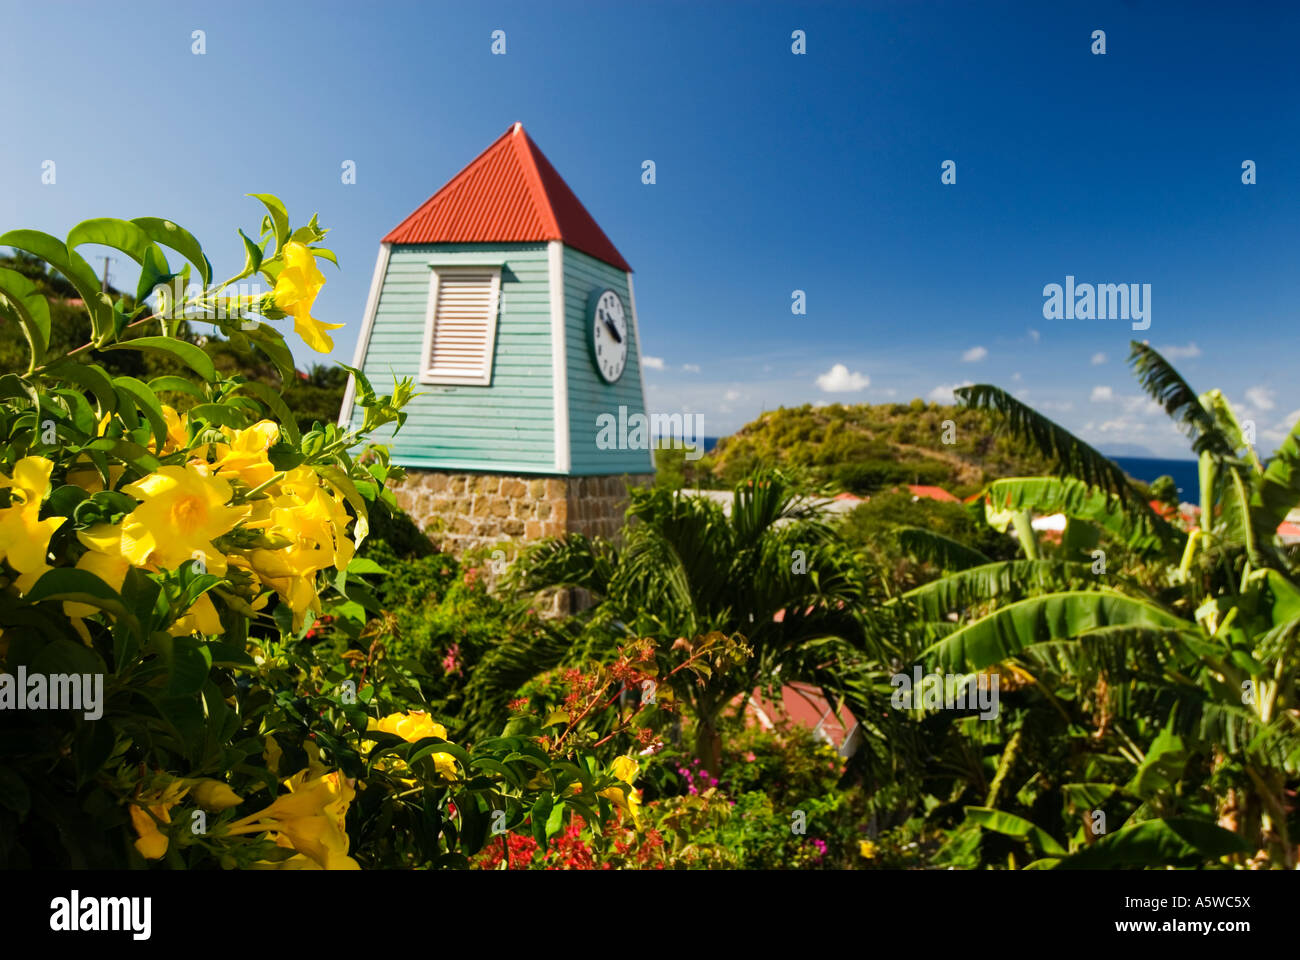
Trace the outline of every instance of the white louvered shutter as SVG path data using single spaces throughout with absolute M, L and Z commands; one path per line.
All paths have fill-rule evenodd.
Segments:
M 424 381 L 488 385 L 491 379 L 500 274 L 498 270 L 437 269 L 432 281 L 430 334 L 425 354 Z

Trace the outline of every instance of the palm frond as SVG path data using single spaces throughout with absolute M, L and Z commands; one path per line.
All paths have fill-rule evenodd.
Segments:
M 979 384 L 955 389 L 953 394 L 967 407 L 992 411 L 1001 414 L 1005 426 L 1013 436 L 1029 444 L 1041 454 L 1051 459 L 1059 474 L 1073 477 L 1134 503 L 1143 502 L 1123 471 L 1111 460 L 1071 433 L 998 387 L 986 384 Z
M 981 552 L 964 544 L 930 530 L 914 527 L 898 527 L 896 533 L 900 547 L 919 561 L 933 563 L 945 570 L 961 570 L 990 563 L 990 558 Z
M 996 599 L 1018 599 L 1034 591 L 1056 591 L 1077 588 L 1096 578 L 1088 564 L 1038 560 L 1013 560 L 984 564 L 959 571 L 904 593 L 901 599 L 912 605 L 924 620 L 940 620 L 975 603 Z
M 1155 513 L 1148 503 L 1140 499 L 1133 501 L 1110 495 L 1105 490 L 1091 486 L 1071 477 L 1002 478 L 989 484 L 985 491 L 996 510 L 1005 511 L 1031 510 L 1039 514 L 1061 513 L 1071 518 L 1095 524 L 1116 540 L 1141 553 L 1161 552 L 1176 557 L 1185 545 L 1185 535 Z
M 1143 388 L 1160 405 L 1192 442 L 1193 449 L 1198 455 L 1205 450 L 1217 457 L 1230 458 L 1237 454 L 1233 444 L 1212 413 L 1203 405 L 1201 400 L 1172 365 L 1148 344 L 1132 341 L 1129 362 Z
M 1290 511 L 1300 504 L 1300 421 L 1298 421 L 1282 444 L 1270 459 L 1262 476 L 1257 479 L 1251 498 L 1251 505 L 1256 517 L 1256 529 L 1259 534 L 1265 531 L 1271 537 Z

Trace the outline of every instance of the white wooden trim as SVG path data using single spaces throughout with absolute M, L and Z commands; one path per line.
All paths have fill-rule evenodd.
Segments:
M 459 252 L 449 251 L 440 251 L 432 255 L 428 263 L 429 267 L 472 266 L 504 266 L 513 254 L 502 251 L 492 252 L 470 251 Z
M 426 306 L 425 328 L 422 351 L 419 363 L 418 383 L 428 385 L 455 385 L 490 386 L 493 373 L 495 349 L 495 336 L 500 308 L 501 266 L 436 263 L 430 265 L 430 280 L 428 302 Z M 436 375 L 428 369 L 432 353 L 441 273 L 455 271 L 485 272 L 491 277 L 486 334 L 486 354 L 482 375 L 462 376 Z
M 563 241 L 553 240 L 548 242 L 548 254 L 552 344 L 552 362 L 555 462 L 556 473 L 567 474 L 571 468 L 570 430 L 568 402 L 565 284 L 563 261 Z
M 631 320 L 637 355 L 637 361 L 641 392 L 641 400 L 648 416 L 648 402 L 645 385 L 644 366 L 643 360 L 644 354 L 640 338 L 632 273 L 628 271 L 626 275 L 627 286 L 630 304 Z M 650 472 L 655 472 L 653 449 L 649 452 L 650 458 Z M 701 445 L 704 438 L 700 438 Z
M 391 244 L 381 242 L 363 317 L 363 324 L 358 336 L 352 366 L 362 371 L 364 361 L 374 324 L 381 292 L 391 252 Z M 356 389 L 355 379 L 350 374 L 341 406 L 338 423 L 340 427 L 346 428 L 349 424 L 352 416 Z

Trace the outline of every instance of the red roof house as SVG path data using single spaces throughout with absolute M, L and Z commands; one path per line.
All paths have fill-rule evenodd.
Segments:
M 384 238 L 385 244 L 542 242 L 557 240 L 626 272 L 632 269 L 521 125 L 516 123 Z

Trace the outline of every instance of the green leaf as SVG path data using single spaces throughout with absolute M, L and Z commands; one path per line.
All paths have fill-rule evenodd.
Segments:
M 543 793 L 533 805 L 531 811 L 531 826 L 533 837 L 544 851 L 547 847 L 549 818 L 554 808 L 554 801 L 550 793 Z
M 157 450 L 161 452 L 168 439 L 168 427 L 159 401 L 150 388 L 138 379 L 127 376 L 118 376 L 113 382 L 117 389 L 126 394 L 144 413 L 150 424 L 157 442 Z
M 1128 792 L 1148 800 L 1160 794 L 1168 794 L 1179 780 L 1187 761 L 1187 751 L 1181 738 L 1167 729 L 1161 731 L 1150 746 L 1138 770 L 1127 787 Z
M 141 229 L 151 240 L 178 252 L 194 265 L 199 272 L 205 287 L 212 282 L 212 268 L 197 239 L 187 231 L 171 221 L 159 218 L 146 217 L 134 219 L 130 222 Z
M 242 276 L 250 276 L 258 271 L 261 265 L 263 257 L 263 252 L 261 247 L 239 230 L 239 234 L 244 244 L 246 252 L 246 262 L 240 274 Z
M 1194 859 L 1206 861 L 1250 851 L 1242 837 L 1207 821 L 1184 818 L 1166 818 L 1146 821 L 1128 826 L 1061 860 L 1056 869 L 1109 869 L 1128 866 L 1156 866 L 1175 865 Z
M 555 836 L 562 830 L 564 822 L 565 806 L 565 802 L 562 800 L 553 805 L 546 820 L 545 827 L 546 835 L 548 839 Z
M 248 195 L 261 201 L 266 207 L 270 215 L 276 238 L 276 253 L 279 253 L 289 237 L 289 218 L 286 208 L 280 199 L 272 194 L 261 194 L 253 193 Z
M 162 375 L 149 380 L 148 386 L 155 394 L 166 391 L 183 393 L 192 396 L 201 401 L 206 401 L 208 398 L 201 388 L 190 380 L 174 375 Z
M 1051 460 L 1059 473 L 1072 476 L 1091 486 L 1099 487 L 1124 499 L 1138 509 L 1150 507 L 1129 481 L 1123 470 L 1112 461 L 1071 433 L 998 387 L 984 384 L 956 388 L 953 393 L 966 407 L 993 411 L 1002 415 L 1004 425 L 1012 435 L 1029 444 Z
M 50 329 L 49 304 L 34 283 L 21 273 L 7 268 L 0 267 L 0 303 L 6 303 L 11 307 L 28 341 L 32 357 L 31 363 L 33 367 L 42 364 L 49 343 Z
M 271 386 L 262 382 L 250 380 L 240 385 L 236 390 L 249 392 L 266 405 L 279 424 L 282 432 L 288 442 L 296 447 L 300 442 L 300 435 L 295 418 L 279 393 Z
M 211 358 L 199 347 L 186 341 L 160 336 L 152 336 L 139 338 L 110 345 L 105 350 L 119 350 L 123 349 L 165 353 L 177 358 L 207 382 L 212 383 L 218 381 L 218 375 Z
M 195 637 L 181 636 L 173 637 L 165 633 L 155 633 L 151 644 L 167 668 L 167 683 L 164 694 L 169 697 L 187 697 L 198 693 L 206 682 L 211 668 L 212 654 L 206 643 Z
M 1164 407 L 1167 413 L 1192 442 L 1194 453 L 1208 452 L 1217 459 L 1235 457 L 1233 443 L 1213 415 L 1202 403 L 1198 396 L 1169 362 L 1148 344 L 1132 341 L 1129 362 L 1143 387 L 1153 399 Z
M 912 527 L 899 527 L 896 532 L 899 544 L 903 550 L 919 560 L 932 562 L 946 570 L 959 570 L 990 563 L 990 558 L 981 552 L 933 531 Z
M 1036 849 L 1050 856 L 1065 856 L 1069 853 L 1057 840 L 1044 830 L 1028 820 L 1000 811 L 983 807 L 968 806 L 964 808 L 968 821 L 974 822 L 986 829 L 1019 839 L 1031 842 Z
M 69 382 L 94 394 L 98 408 L 99 418 L 117 410 L 118 398 L 109 375 L 100 365 L 88 362 L 80 363 L 72 359 L 64 358 L 49 364 L 42 373 L 46 376 Z
M 38 603 L 50 600 L 69 601 L 85 604 L 110 613 L 131 623 L 136 623 L 135 617 L 127 608 L 119 594 L 98 577 L 88 571 L 66 567 L 52 569 L 41 576 L 23 599 L 28 603 Z
M 233 429 L 243 429 L 248 426 L 247 420 L 237 409 L 227 404 L 215 403 L 207 403 L 194 406 L 187 412 L 191 421 L 201 419 Z
M 975 603 L 993 599 L 1019 599 L 1028 593 L 1058 591 L 1085 582 L 1090 578 L 1090 566 L 1086 564 L 1039 560 L 1013 560 L 985 564 L 954 572 L 903 594 L 903 599 L 915 606 L 922 619 L 942 620 L 951 612 L 958 612 Z
M 94 272 L 82 257 L 54 236 L 36 230 L 12 230 L 0 236 L 0 246 L 10 246 L 38 256 L 66 278 L 79 292 L 91 317 L 95 341 L 100 344 L 113 330 L 113 316 L 112 301 L 101 289 L 99 281 Z
M 114 218 L 95 218 L 81 222 L 69 232 L 66 244 L 69 251 L 88 243 L 112 247 L 125 253 L 138 264 L 142 264 L 152 243 L 147 233 L 134 223 Z
M 995 510 L 1012 512 L 1028 510 L 1040 515 L 1063 513 L 1068 517 L 1095 524 L 1115 539 L 1135 550 L 1146 553 L 1162 552 L 1175 557 L 1183 548 L 1186 536 L 1152 511 L 1149 504 L 1138 505 L 1070 477 L 1028 477 L 999 479 L 989 484 L 985 491 Z
M 1137 626 L 1172 632 L 1197 632 L 1196 626 L 1147 601 L 1139 600 L 1112 590 L 1055 593 L 1019 601 L 959 629 L 928 648 L 921 657 L 924 661 L 937 663 L 943 670 L 981 670 L 1014 656 L 1032 644 L 1051 640 L 1074 639 L 1090 630 L 1110 626 Z

